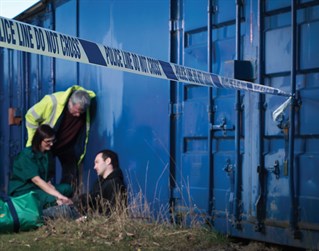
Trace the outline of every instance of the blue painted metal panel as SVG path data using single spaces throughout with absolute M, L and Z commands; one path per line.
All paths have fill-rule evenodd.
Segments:
M 55 21 L 50 24 L 51 28 L 59 32 L 67 34 L 73 36 L 78 36 L 78 24 L 79 20 L 77 18 L 77 1 L 68 1 L 63 4 L 58 6 L 52 14 Z M 55 91 L 59 91 L 67 89 L 70 85 L 79 84 L 78 74 L 77 70 L 78 64 L 64 60 L 58 59 L 50 59 L 54 61 L 52 71 L 54 75 L 54 82 L 52 83 Z
M 208 127 L 208 123 L 204 122 L 207 121 L 207 107 L 205 103 L 207 103 L 202 100 L 191 101 L 185 100 L 184 105 L 184 118 L 185 122 L 184 127 L 184 136 L 187 137 L 207 137 Z
M 184 22 L 185 27 L 185 31 L 198 30 L 199 28 L 206 27 L 207 25 L 207 15 L 205 15 L 207 11 L 207 3 L 208 2 L 204 1 L 185 0 L 183 5 L 184 9 L 183 11 L 185 20 L 188 22 Z M 206 44 L 207 40 L 206 42 L 207 36 L 206 38 L 205 36 L 204 41 Z
M 57 6 L 52 13 L 50 28 L 62 33 L 74 36 L 78 36 L 78 21 L 77 12 L 78 14 L 77 5 L 77 1 L 67 1 L 61 5 Z M 53 77 L 49 83 L 51 84 L 53 91 L 62 91 L 75 84 L 80 85 L 78 77 L 78 64 L 76 63 L 60 59 L 56 59 L 50 58 L 51 62 L 50 70 Z M 61 167 L 60 163 L 58 159 L 56 159 L 56 175 L 55 179 L 58 183 L 61 178 Z M 88 88 L 85 85 L 84 88 Z
M 225 221 L 222 223 L 216 220 L 216 228 L 231 234 L 231 227 L 234 223 L 235 217 L 235 210 L 237 201 L 236 194 L 236 176 L 238 176 L 236 164 L 235 129 L 235 101 L 236 103 L 235 91 L 224 89 L 213 90 L 213 122 L 212 129 L 213 131 L 211 140 L 216 147 L 213 147 L 213 161 L 212 163 L 214 172 L 213 175 L 214 179 L 213 184 L 214 188 L 213 193 L 214 198 L 212 215 Z M 228 61 L 236 59 L 236 30 L 235 26 L 236 14 L 236 2 L 230 1 L 216 1 L 213 6 L 218 11 L 214 13 L 212 23 L 212 52 L 212 71 L 217 74 L 234 77 L 234 69 L 230 70 L 226 66 Z
M 214 19 L 213 23 L 216 24 L 220 24 L 225 22 L 234 21 L 235 14 L 236 8 L 236 2 L 232 0 L 216 0 L 218 1 L 214 1 L 213 8 L 215 16 L 214 14 L 215 21 Z
M 231 206 L 230 202 L 233 197 L 233 189 L 232 191 L 234 181 L 233 179 L 234 155 L 232 151 L 231 153 L 228 149 L 233 148 L 233 140 L 227 140 L 229 141 L 221 140 L 216 140 L 216 144 L 218 144 L 218 147 L 214 153 L 214 163 L 213 161 L 214 169 L 214 214 L 215 214 L 225 221 L 226 225 L 229 224 L 225 218 L 227 213 L 228 215 L 232 211 L 230 207 Z M 217 225 L 217 229 L 221 226 Z
M 21 59 L 21 64 L 18 69 L 27 73 L 25 105 L 24 111 L 43 97 L 46 93 L 65 89 L 71 85 L 78 84 L 96 92 L 98 105 L 95 119 L 93 123 L 87 155 L 84 165 L 84 179 L 88 176 L 97 177 L 92 169 L 95 153 L 102 148 L 110 148 L 115 150 L 119 153 L 121 164 L 132 192 L 142 192 L 151 205 L 152 210 L 169 202 L 169 193 L 167 183 L 169 174 L 168 120 L 169 86 L 167 81 L 129 74 L 91 66 L 79 66 L 75 63 L 41 57 L 34 55 L 27 55 L 27 64 Z M 50 29 L 54 28 L 58 31 L 115 47 L 167 61 L 168 53 L 168 19 L 169 1 L 163 1 L 150 2 L 104 1 L 102 5 L 100 1 L 62 1 L 56 7 L 53 0 L 52 5 L 48 2 L 46 15 L 36 15 L 25 20 Z M 20 88 L 17 83 L 12 83 L 11 88 Z M 16 137 L 25 144 L 19 133 Z M 17 140 L 12 137 L 8 137 L 12 142 Z M 148 35 L 154 31 L 156 27 L 156 32 L 152 36 Z M 97 15 L 102 18 L 96 22 Z M 12 75 L 5 78 L 12 79 Z M 22 144 L 17 149 L 21 150 Z M 9 62 L 14 63 L 10 58 Z M 6 145 L 5 149 L 10 147 Z
M 182 204 L 190 209 L 206 212 L 208 206 L 207 204 L 209 196 L 208 194 L 209 178 L 209 169 L 207 164 L 207 160 L 208 156 L 206 152 L 189 151 L 182 155 L 183 163 L 183 167 L 181 171 L 183 179 L 180 183 L 183 191 L 183 198 Z
M 183 121 L 181 137 L 184 141 L 183 149 L 195 148 L 191 154 L 182 154 L 181 180 L 189 180 L 192 201 L 198 201 L 202 211 L 208 208 L 209 202 L 205 202 L 198 192 L 202 192 L 202 197 L 207 198 L 205 187 L 213 184 L 213 209 L 214 225 L 217 230 L 236 236 L 245 237 L 296 246 L 316 246 L 316 232 L 306 232 L 310 229 L 318 229 L 316 216 L 306 216 L 306 209 L 300 215 L 299 225 L 303 232 L 304 239 L 300 240 L 297 232 L 293 235 L 282 229 L 288 229 L 292 217 L 297 217 L 290 214 L 292 205 L 290 170 L 288 170 L 289 146 L 288 133 L 289 123 L 289 109 L 283 113 L 282 121 L 274 122 L 271 113 L 285 100 L 281 97 L 266 95 L 264 103 L 260 103 L 256 95 L 250 94 L 241 97 L 243 101 L 242 125 L 240 147 L 241 164 L 243 169 L 240 201 L 236 201 L 236 175 L 234 134 L 235 106 L 234 91 L 219 89 L 213 91 L 213 101 L 214 121 L 212 128 L 225 126 L 233 130 L 215 130 L 212 138 L 213 146 L 213 174 L 204 167 L 199 168 L 200 164 L 204 165 L 203 156 L 208 155 L 205 126 L 208 120 L 204 119 L 206 91 L 199 88 L 190 88 L 185 86 L 182 110 Z M 260 68 L 265 72 L 258 73 L 265 84 L 290 92 L 290 79 L 289 75 L 292 66 L 291 62 L 292 54 L 290 1 L 265 1 L 265 10 L 268 15 L 261 14 L 264 26 L 262 54 L 258 56 L 258 35 L 253 34 L 255 25 L 252 20 L 247 19 L 240 35 L 245 42 L 239 46 L 243 55 L 249 55 L 249 60 L 256 60 L 261 56 L 266 64 Z M 304 142 L 309 142 L 306 135 L 317 135 L 318 123 L 303 123 L 315 114 L 317 95 L 315 79 L 318 74 L 313 72 L 297 75 L 297 84 L 303 103 L 297 111 L 295 149 L 295 154 L 312 158 L 303 157 L 293 161 L 297 179 L 309 180 L 312 185 L 318 182 L 304 175 L 313 172 L 313 167 L 317 161 L 316 155 L 318 151 L 315 145 L 316 136 L 305 152 Z M 213 73 L 229 76 L 233 73 L 224 67 L 228 60 L 235 59 L 235 3 L 226 1 L 214 1 L 214 24 L 212 32 L 213 43 L 212 54 Z M 184 63 L 201 69 L 206 67 L 205 38 L 207 31 L 203 25 L 203 16 L 197 21 L 195 13 L 190 14 L 188 10 L 194 8 L 190 2 L 184 1 L 185 44 L 184 53 Z M 299 29 L 303 35 L 300 39 L 300 70 L 313 70 L 318 68 L 317 59 L 307 52 L 315 52 L 316 34 L 310 38 L 311 31 L 317 34 L 316 16 L 316 6 L 304 6 L 298 10 Z M 310 195 L 317 191 L 316 185 L 309 187 L 300 180 L 293 184 L 299 197 L 299 205 L 305 205 L 312 213 L 317 204 L 318 197 Z M 244 13 L 248 13 L 259 6 L 252 3 L 246 3 Z M 257 229 L 259 219 L 264 219 L 266 233 Z M 236 228 L 236 210 L 242 213 L 239 219 L 242 228 Z M 213 182 L 209 183 L 206 178 L 198 181 L 202 174 L 213 176 Z M 307 171 L 299 169 L 306 164 L 306 158 L 309 162 Z M 258 211 L 257 204 L 262 207 L 263 212 Z M 260 167 L 259 155 L 264 162 Z M 259 200 L 260 196 L 264 197 L 263 201 Z
M 9 141 L 10 137 L 7 117 L 9 105 L 10 100 L 9 99 L 10 73 L 10 67 L 8 63 L 10 55 L 12 56 L 12 50 L 8 50 L 1 48 L 0 49 L 1 60 L 0 65 L 0 84 L 1 82 L 0 91 L 0 96 L 1 106 L 0 106 L 2 117 L 0 131 L 0 156 L 1 164 L 0 169 L 1 173 L 0 178 L 0 191 L 7 191 L 7 186 L 10 163 L 9 145 Z
M 287 7 L 290 7 L 291 1 L 289 0 L 279 0 L 281 1 L 273 0 L 267 0 L 269 1 L 264 1 L 266 2 L 266 6 L 265 6 L 266 11 L 271 11 Z
M 185 207 L 183 210 L 187 210 L 190 208 L 199 212 L 207 212 L 209 205 L 209 177 L 210 169 L 208 163 L 209 157 L 207 153 L 208 147 L 208 132 L 207 99 L 208 95 L 207 88 L 199 87 L 195 87 L 191 85 L 185 85 L 182 96 L 183 104 L 181 114 L 183 126 L 178 130 L 181 130 L 181 138 L 177 139 L 181 143 L 176 157 L 181 159 L 181 166 L 177 166 L 177 172 L 181 175 L 176 177 L 181 194 L 181 198 L 178 203 Z M 205 30 L 207 25 L 207 16 L 199 13 L 206 13 L 208 4 L 204 1 L 197 2 L 193 1 L 185 1 L 183 4 L 183 20 L 185 35 L 185 42 L 184 57 L 181 58 L 185 65 L 203 70 L 207 70 L 207 31 Z M 172 48 L 172 50 L 178 50 L 178 48 Z
M 97 104 L 96 117 L 92 126 L 92 131 L 88 147 L 89 151 L 84 163 L 84 178 L 94 179 L 96 176 L 92 169 L 95 153 L 102 148 L 110 148 L 119 153 L 121 164 L 131 191 L 135 193 L 142 192 L 148 202 L 157 209 L 162 205 L 169 204 L 169 192 L 167 184 L 169 173 L 168 163 L 169 159 L 168 134 L 169 125 L 168 108 L 169 86 L 167 81 L 140 76 L 86 65 L 79 65 L 79 84 L 96 91 L 97 97 Z M 118 1 L 104 1 L 102 5 L 100 1 L 79 1 L 79 37 L 117 48 L 160 59 L 167 60 L 168 52 L 168 13 L 169 5 L 168 1 L 142 1 L 138 2 Z M 102 17 L 96 23 L 96 16 Z
M 316 0 L 300 0 L 300 3 L 315 3 Z
M 213 57 L 213 72 L 217 74 L 224 75 L 224 69 L 225 63 L 229 60 L 234 60 L 235 58 L 235 26 L 231 24 L 229 25 L 220 27 L 220 28 L 213 29 L 212 33 L 213 41 L 212 55 Z M 217 92 L 228 94 L 226 93 L 234 94 L 232 90 L 224 89 L 218 89 Z
M 289 108 L 284 114 L 283 120 L 279 123 L 273 123 L 271 116 L 271 112 L 283 101 L 275 97 L 266 97 L 265 110 L 265 133 L 266 139 L 264 140 L 266 177 L 264 179 L 267 189 L 266 202 L 267 212 L 266 210 L 267 227 L 276 224 L 287 227 L 291 222 L 291 218 L 298 217 L 297 221 L 303 237 L 298 237 L 298 231 L 286 236 L 286 240 L 280 242 L 303 247 L 317 245 L 315 240 L 317 233 L 308 231 L 318 229 L 318 225 L 314 224 L 310 224 L 304 213 L 300 213 L 298 208 L 294 214 L 291 213 L 292 198 L 291 197 L 291 181 L 298 197 L 297 207 L 310 207 L 304 210 L 310 212 L 314 210 L 308 203 L 305 203 L 307 195 L 310 191 L 306 184 L 305 177 L 300 176 L 304 169 L 308 166 L 305 162 L 295 157 L 292 161 L 294 161 L 294 172 L 297 178 L 292 181 L 291 176 L 292 171 L 288 169 L 289 165 L 289 148 L 288 131 L 290 120 Z M 266 71 L 271 77 L 265 79 L 265 83 L 283 89 L 289 90 L 291 83 L 291 77 L 287 76 L 291 70 L 291 56 L 292 44 L 298 41 L 291 41 L 291 28 L 286 24 L 290 24 L 291 15 L 288 8 L 280 13 L 276 13 L 265 18 L 266 23 L 265 26 L 269 29 L 266 33 L 265 57 Z M 303 136 L 300 129 L 307 127 L 307 129 L 314 128 L 313 124 L 308 126 L 304 119 L 299 119 L 305 116 L 305 113 L 313 113 L 314 105 L 309 109 L 309 104 L 305 110 L 302 105 L 295 110 L 296 115 L 295 128 L 295 145 L 294 152 L 295 156 L 302 156 L 308 151 L 318 152 L 317 148 L 307 148 L 306 151 L 304 146 L 309 139 L 305 135 L 312 130 L 307 130 Z M 302 102 L 308 102 L 306 96 L 302 93 L 307 93 L 307 77 L 303 73 L 299 72 L 296 85 L 302 96 Z M 301 48 L 299 48 L 300 55 L 299 60 L 303 60 L 307 53 Z M 279 173 L 278 177 L 274 174 L 275 164 L 277 160 Z M 311 7 L 305 10 L 299 10 L 299 13 L 312 13 Z M 315 95 L 317 87 L 313 86 L 311 92 Z M 312 23 L 311 18 L 308 17 L 302 20 Z M 301 29 L 304 26 L 299 19 L 298 25 Z M 309 201 L 315 202 L 317 198 L 312 201 L 312 198 L 308 197 Z M 305 171 L 311 173 L 311 167 Z M 305 37 L 300 37 L 301 42 Z M 313 95 L 311 99 L 317 99 Z M 305 193 L 301 196 L 301 190 Z M 281 47 L 279 50 L 274 46 Z M 280 22 L 274 22 L 275 19 Z M 281 31 L 285 31 L 286 35 Z
M 300 67 L 303 70 L 314 68 L 319 66 L 319 58 L 312 55 L 318 55 L 319 51 L 318 45 L 319 43 L 319 35 L 317 31 L 319 30 L 319 22 L 308 22 L 305 24 L 300 25 L 300 33 L 301 33 L 300 37 L 301 39 L 300 43 L 301 43 L 300 47 L 301 52 Z
M 290 61 L 291 55 L 291 27 L 286 27 L 266 32 L 266 69 L 265 74 L 269 74 L 281 72 L 286 72 L 290 70 L 291 66 L 291 59 Z M 280 60 L 277 60 L 279 56 Z
M 11 70 L 11 81 L 9 88 L 9 94 L 7 98 L 9 98 L 9 106 L 16 109 L 16 113 L 21 113 L 16 115 L 22 115 L 21 110 L 24 92 L 23 87 L 24 87 L 23 82 L 23 69 L 20 64 L 22 56 L 20 53 L 13 52 Z M 23 143 L 21 139 L 21 126 L 17 125 L 12 125 L 9 129 L 9 153 L 11 158 L 18 154 L 23 147 Z
M 176 166 L 177 178 L 182 194 L 181 198 L 192 198 L 186 202 L 181 199 L 180 204 L 193 208 L 202 213 L 210 214 L 212 203 L 214 208 L 213 214 L 226 218 L 226 212 L 233 211 L 232 204 L 228 201 L 233 200 L 234 182 L 231 167 L 234 163 L 234 145 L 225 143 L 233 141 L 228 137 L 233 137 L 234 113 L 234 91 L 221 89 L 213 90 L 214 94 L 213 99 L 209 99 L 209 89 L 207 88 L 185 85 L 183 93 L 179 93 L 182 97 L 183 103 L 181 113 L 183 126 L 177 129 L 181 130 L 176 141 L 181 143 L 180 152 L 176 152 L 176 159 L 182 158 L 181 166 Z M 185 38 L 183 59 L 184 65 L 204 70 L 208 70 L 207 43 L 208 36 L 207 29 L 207 16 L 203 14 L 207 12 L 207 1 L 183 1 L 183 18 Z M 211 53 L 213 54 L 212 60 L 213 72 L 219 74 L 224 74 L 224 62 L 235 58 L 234 49 L 235 45 L 234 34 L 234 22 L 235 6 L 233 1 L 215 1 L 212 8 L 214 12 L 212 36 L 213 46 Z M 210 124 L 209 112 L 213 112 L 213 124 Z M 212 139 L 213 151 L 209 153 L 209 145 Z M 226 15 L 219 15 L 225 9 L 230 9 Z M 211 129 L 215 138 L 210 138 Z M 229 172 L 225 171 L 225 166 L 229 167 Z M 209 197 L 212 189 L 213 198 Z M 180 48 L 171 48 L 176 50 Z
M 23 84 L 23 70 L 21 67 L 20 62 L 22 55 L 11 50 L 2 50 L 3 67 L 2 69 L 3 77 L 1 84 L 3 89 L 0 92 L 2 97 L 1 101 L 1 105 L 3 117 L 1 128 L 1 141 L 0 145 L 2 158 L 1 177 L 1 190 L 6 191 L 13 157 L 20 151 L 23 143 L 22 141 L 21 126 L 17 124 L 9 125 L 9 109 L 14 109 L 14 116 L 20 117 L 22 112 L 21 107 L 23 103 L 23 98 L 24 92 L 22 82 Z
M 92 169 L 95 153 L 102 148 L 111 148 L 119 153 L 121 165 L 132 193 L 142 192 L 155 211 L 170 201 L 183 212 L 191 207 L 197 213 L 210 217 L 216 230 L 234 236 L 299 247 L 317 249 L 319 236 L 318 197 L 319 180 L 316 175 L 319 161 L 318 92 L 318 49 L 318 23 L 319 7 L 317 2 L 308 0 L 299 1 L 296 20 L 298 33 L 297 41 L 292 40 L 291 1 L 243 1 L 240 33 L 236 24 L 236 7 L 241 1 L 226 0 L 212 1 L 212 8 L 208 8 L 208 1 L 179 0 L 175 1 L 140 1 L 109 0 L 77 1 L 60 1 L 58 6 L 49 2 L 45 13 L 38 13 L 24 21 L 121 49 L 168 61 L 169 54 L 174 62 L 207 71 L 211 63 L 213 73 L 232 77 L 234 72 L 229 61 L 236 59 L 251 61 L 261 83 L 290 92 L 291 84 L 296 76 L 297 99 L 295 113 L 296 119 L 292 123 L 288 107 L 279 121 L 273 122 L 272 112 L 286 100 L 282 97 L 241 92 L 236 106 L 236 91 L 225 89 L 213 89 L 164 81 L 102 68 L 1 49 L 0 75 L 0 91 L 1 113 L 5 115 L 10 106 L 21 108 L 22 113 L 45 94 L 64 89 L 75 83 L 97 92 L 96 118 L 93 122 L 83 174 L 85 185 L 90 185 L 96 176 Z M 4 119 L 0 126 L 1 175 L 0 184 L 4 190 L 13 155 L 23 146 L 25 139 L 24 125 L 9 127 Z M 289 130 L 291 123 L 295 124 L 293 156 L 290 160 L 291 144 Z M 297 45 L 297 68 L 292 70 L 292 49 Z M 212 30 L 208 30 L 208 9 L 212 11 L 210 19 Z M 239 130 L 239 149 L 236 145 L 236 129 Z M 293 221 L 297 223 L 294 232 L 290 231 Z M 235 121 L 239 110 L 239 128 Z M 292 189 L 296 197 L 296 202 L 291 195 Z M 211 39 L 213 48 L 207 48 Z M 296 206 L 296 211 L 291 210 L 291 206 Z M 292 170 L 295 175 L 291 180 Z
M 310 87 L 300 91 L 303 97 L 303 100 L 301 108 L 300 121 L 304 122 L 300 124 L 300 133 L 305 136 L 308 135 L 317 135 L 319 134 L 319 130 L 318 126 L 319 122 L 314 119 L 314 114 L 318 114 L 318 110 L 314 104 L 319 101 L 318 100 L 319 93 L 318 86 L 314 88 L 310 86 Z M 306 123 L 306 121 L 314 121 L 311 123 Z M 308 85 L 309 81 L 306 81 L 307 85 Z

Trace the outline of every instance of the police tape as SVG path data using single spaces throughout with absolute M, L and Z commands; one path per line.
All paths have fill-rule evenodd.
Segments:
M 109 68 L 141 75 L 185 83 L 209 87 L 226 88 L 256 92 L 265 94 L 269 94 L 285 96 L 292 96 L 289 94 L 279 89 L 250 82 L 224 77 L 211 73 L 144 56 L 99 44 L 50 30 L 14 20 L 0 17 L 0 47 L 23 51 L 82 63 L 97 65 Z

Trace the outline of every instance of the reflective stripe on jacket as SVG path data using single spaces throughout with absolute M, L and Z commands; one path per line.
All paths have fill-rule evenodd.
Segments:
M 72 92 L 78 90 L 83 90 L 87 91 L 91 99 L 96 96 L 93 91 L 87 90 L 80 86 L 75 85 L 64 91 L 56 92 L 49 95 L 45 95 L 42 99 L 28 110 L 25 116 L 26 122 L 26 127 L 28 135 L 28 138 L 26 146 L 31 146 L 32 141 L 35 131 L 39 125 L 44 124 L 48 124 L 53 128 L 60 117 L 65 107 L 68 103 L 69 98 Z M 89 133 L 90 127 L 90 108 L 88 107 L 86 114 L 86 136 L 84 144 L 84 148 L 82 153 L 79 159 L 78 164 L 80 164 L 84 157 L 86 151 L 86 147 L 88 140 Z

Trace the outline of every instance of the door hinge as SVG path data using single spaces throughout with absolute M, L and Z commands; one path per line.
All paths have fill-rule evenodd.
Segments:
M 8 124 L 11 125 L 21 125 L 22 118 L 21 114 L 21 110 L 19 108 L 15 108 L 11 107 L 8 110 Z
M 184 29 L 184 21 L 182 20 L 170 20 L 169 23 L 169 28 L 170 32 L 181 31 Z
M 169 104 L 169 113 L 170 117 L 172 115 L 178 115 L 182 113 L 183 113 L 184 106 L 183 103 L 176 103 L 172 104 L 173 103 Z

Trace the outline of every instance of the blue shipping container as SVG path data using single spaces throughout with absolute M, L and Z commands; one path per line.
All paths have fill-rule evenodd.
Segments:
M 0 189 L 6 191 L 13 158 L 25 145 L 26 135 L 24 115 L 28 109 L 46 94 L 66 89 L 75 83 L 93 91 L 97 94 L 97 107 L 82 172 L 84 187 L 90 186 L 95 176 L 93 169 L 94 154 L 103 148 L 109 148 L 118 152 L 126 180 L 133 194 L 141 192 L 155 214 L 161 213 L 162 208 L 172 208 L 172 217 L 182 220 L 190 216 L 202 216 L 212 224 L 217 231 L 233 236 L 315 250 L 319 249 L 319 181 L 317 173 L 319 166 L 319 56 L 319 2 L 314 0 L 253 0 L 249 1 L 227 0 L 55 0 L 41 1 L 18 16 L 17 20 L 115 48 L 236 79 L 245 80 L 276 88 L 293 94 L 292 101 L 286 110 L 274 122 L 272 115 L 276 108 L 286 101 L 288 97 L 224 88 L 214 88 L 154 78 L 121 71 L 8 49 L 0 48 L 0 96 L 2 120 L 0 124 Z M 6 120 L 11 113 L 11 120 Z

